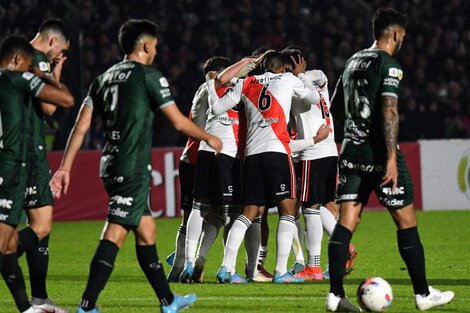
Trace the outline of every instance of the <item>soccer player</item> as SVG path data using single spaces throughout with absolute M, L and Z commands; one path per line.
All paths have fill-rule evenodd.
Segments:
M 112 272 L 115 259 L 129 232 L 134 231 L 136 242 L 136 251 L 138 262 L 160 301 L 162 312 L 176 312 L 193 304 L 196 299 L 195 294 L 183 297 L 172 293 L 157 255 L 156 245 L 155 222 L 150 213 L 149 202 L 149 194 L 151 175 L 151 150 L 153 123 L 155 111 L 159 109 L 176 129 L 195 139 L 206 141 L 218 153 L 222 147 L 220 139 L 206 133 L 200 129 L 180 112 L 171 96 L 168 82 L 160 72 L 151 67 L 157 52 L 157 25 L 147 20 L 129 20 L 122 25 L 119 31 L 119 43 L 126 59 L 114 65 L 94 80 L 81 108 L 76 124 L 72 131 L 59 169 L 54 175 L 50 183 L 53 193 L 57 197 L 67 192 L 73 160 L 78 152 L 91 122 L 93 111 L 97 110 L 102 119 L 105 130 L 106 142 L 100 162 L 100 175 L 109 197 L 109 206 L 107 219 L 100 242 L 91 263 L 88 282 L 77 312 L 99 312 L 95 306 L 98 296 L 105 286 Z
M 177 245 L 174 263 L 168 277 L 168 281 L 178 281 L 185 265 L 185 260 L 186 238 L 189 231 L 193 232 L 191 245 L 196 245 L 196 247 L 192 246 L 190 250 L 194 260 L 198 240 L 201 235 L 201 229 L 204 217 L 198 214 L 191 214 L 194 227 L 188 227 L 187 223 L 193 208 L 194 172 L 198 157 L 200 142 L 189 137 L 187 143 L 180 159 L 179 170 L 179 174 L 181 194 L 181 207 L 183 211 L 183 222 L 180 226 L 177 237 Z M 208 104 L 207 83 L 204 82 L 198 89 L 194 96 L 190 113 L 190 119 L 199 127 L 203 129 L 206 127 Z M 220 72 L 231 64 L 227 58 L 215 56 L 208 59 L 204 64 L 203 68 L 204 76 L 210 71 Z M 207 234 L 214 229 L 207 222 L 203 233 L 204 239 L 214 241 L 217 235 L 218 230 L 222 225 L 218 227 L 216 222 L 214 226 L 216 229 L 215 234 Z M 209 248 L 201 245 L 198 249 L 203 250 L 201 258 L 205 262 L 205 252 Z M 197 201 L 195 213 L 202 209 L 201 203 Z M 192 274 L 190 274 L 188 280 L 192 280 Z
M 33 106 L 34 110 L 30 117 L 31 129 L 30 153 L 28 163 L 28 177 L 25 202 L 25 209 L 28 219 L 28 226 L 19 232 L 18 257 L 26 253 L 27 263 L 29 268 L 32 297 L 31 301 L 34 306 L 42 309 L 47 312 L 65 312 L 65 310 L 55 305 L 48 297 L 46 286 L 49 258 L 49 251 L 48 246 L 53 217 L 53 198 L 49 186 L 51 176 L 46 152 L 45 135 L 45 125 L 44 121 L 45 115 L 52 115 L 57 107 L 44 102 L 35 101 Z M 55 81 L 60 81 L 62 66 L 66 59 L 63 53 L 69 48 L 69 34 L 63 22 L 59 19 L 49 19 L 42 23 L 36 36 L 31 42 L 34 49 L 33 64 L 33 71 L 39 76 L 45 76 L 52 77 Z
M 416 308 L 420 310 L 425 310 L 450 302 L 455 294 L 451 291 L 442 292 L 429 286 L 426 279 L 424 251 L 418 233 L 416 215 L 413 204 L 413 189 L 411 179 L 403 156 L 397 146 L 397 139 L 399 118 L 397 109 L 399 89 L 403 73 L 400 65 L 393 57 L 401 48 L 405 35 L 406 17 L 393 9 L 381 8 L 374 13 L 372 19 L 373 33 L 375 41 L 371 48 L 357 52 L 347 61 L 342 76 L 346 117 L 345 126 L 345 135 L 339 160 L 339 184 L 336 198 L 340 203 L 340 217 L 329 243 L 328 250 L 330 266 L 330 290 L 326 304 L 327 310 L 338 312 L 360 312 L 346 299 L 343 284 L 343 278 L 345 274 L 345 264 L 348 257 L 348 247 L 353 234 L 360 221 L 361 212 L 372 190 L 376 193 L 382 205 L 388 209 L 397 227 L 397 235 L 399 252 L 407 267 L 413 286 Z
M 234 266 L 238 250 L 246 231 L 254 219 L 258 217 L 260 207 L 275 200 L 279 208 L 280 218 L 278 229 L 277 242 L 276 272 L 273 279 L 275 283 L 303 282 L 303 279 L 295 278 L 291 273 L 287 272 L 287 262 L 292 241 L 294 227 L 295 203 L 295 174 L 290 156 L 291 150 L 289 146 L 290 140 L 287 130 L 292 95 L 313 102 L 318 101 L 318 96 L 306 88 L 302 82 L 291 73 L 285 73 L 283 56 L 277 52 L 268 52 L 263 59 L 263 66 L 267 71 L 262 75 L 249 77 L 239 82 L 221 98 L 217 97 L 214 80 L 209 80 L 209 100 L 214 114 L 220 114 L 235 106 L 242 100 L 244 102 L 248 128 L 245 158 L 243 193 L 244 203 L 243 212 L 233 224 L 228 237 L 222 265 L 217 274 L 218 282 L 231 282 L 231 276 L 230 269 Z
M 32 66 L 34 49 L 24 38 L 14 36 L 5 39 L 0 49 L 0 205 L 0 270 L 20 312 L 44 312 L 44 310 L 32 307 L 28 299 L 23 275 L 17 259 L 18 235 L 16 229 L 22 212 L 28 174 L 29 144 L 31 134 L 30 123 L 25 123 L 33 113 L 32 102 L 33 98 L 53 104 L 68 107 L 73 106 L 73 97 L 65 86 L 50 79 L 44 78 L 45 81 L 28 71 Z

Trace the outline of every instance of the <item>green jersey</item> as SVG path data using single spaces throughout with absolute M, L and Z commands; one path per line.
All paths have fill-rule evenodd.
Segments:
M 174 104 L 166 78 L 158 71 L 153 68 L 134 61 L 124 61 L 114 65 L 103 74 L 96 78 L 90 88 L 88 95 L 84 100 L 84 104 L 97 110 L 102 119 L 106 142 L 103 152 L 100 165 L 100 177 L 122 177 L 141 174 L 149 175 L 151 167 L 151 148 L 154 116 L 157 108 L 162 109 L 170 105 Z
M 31 123 L 31 138 L 30 145 L 31 153 L 35 155 L 40 154 L 45 154 L 46 150 L 45 135 L 45 119 L 41 104 L 39 101 L 34 101 L 33 109 L 34 109 L 30 119 Z M 48 76 L 52 75 L 51 65 L 49 61 L 47 56 L 42 52 L 34 48 L 33 63 L 33 67 L 37 67 Z
M 27 155 L 27 136 L 24 134 L 30 134 L 29 123 L 25 123 L 30 117 L 32 103 L 32 99 L 38 95 L 46 84 L 38 77 L 31 73 L 27 72 L 22 73 L 9 71 L 4 69 L 0 69 L 0 163 L 3 168 L 6 166 L 25 166 Z
M 358 52 L 351 57 L 346 63 L 342 77 L 346 118 L 345 123 L 345 143 L 352 142 L 356 144 L 367 143 L 371 144 L 380 149 L 385 149 L 385 143 L 383 131 L 383 120 L 381 96 L 387 96 L 398 97 L 400 84 L 403 74 L 401 67 L 397 61 L 387 53 L 381 50 L 371 50 L 367 49 Z

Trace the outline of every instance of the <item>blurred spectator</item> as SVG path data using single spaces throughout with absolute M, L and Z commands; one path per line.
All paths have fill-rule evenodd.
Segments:
M 402 124 L 400 129 L 399 140 L 412 141 L 423 138 L 468 138 L 470 134 L 470 84 L 468 76 L 470 69 L 470 59 L 467 54 L 470 47 L 470 1 L 381 0 L 359 1 L 281 0 L 273 2 L 269 0 L 212 1 L 194 0 L 20 0 L 22 1 L 0 1 L 0 37 L 15 33 L 20 33 L 31 39 L 43 19 L 53 16 L 61 17 L 68 22 L 75 21 L 73 10 L 64 3 L 71 3 L 79 14 L 80 28 L 83 33 L 81 51 L 75 55 L 76 61 L 83 64 L 81 73 L 72 72 L 66 63 L 64 70 L 64 80 L 78 77 L 82 83 L 78 92 L 83 98 L 92 79 L 103 72 L 112 64 L 123 57 L 117 45 L 117 32 L 122 22 L 129 18 L 147 18 L 158 23 L 161 31 L 156 66 L 166 75 L 172 86 L 173 96 L 183 113 L 187 114 L 190 108 L 192 97 L 197 87 L 204 79 L 201 68 L 204 61 L 210 56 L 223 55 L 235 61 L 259 46 L 280 49 L 287 45 L 296 44 L 305 48 L 309 66 L 322 69 L 326 73 L 333 88 L 345 62 L 353 53 L 372 44 L 370 18 L 373 11 L 382 6 L 393 7 L 407 14 L 409 21 L 404 47 L 398 56 L 404 70 L 400 110 Z M 158 114 L 154 145 L 183 145 L 186 141 Z M 60 126 L 55 147 L 62 149 L 67 135 L 59 131 L 69 132 L 75 118 L 65 113 L 60 115 Z M 93 140 L 89 148 L 100 148 L 100 140 Z M 72 42 L 72 49 L 79 49 L 79 42 Z M 343 105 L 338 97 L 333 105 Z

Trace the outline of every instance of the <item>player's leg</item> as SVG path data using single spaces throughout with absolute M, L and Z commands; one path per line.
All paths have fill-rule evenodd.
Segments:
M 246 277 L 253 280 L 257 275 L 258 273 L 257 267 L 259 250 L 261 239 L 261 216 L 257 216 L 253 221 L 249 228 L 247 229 L 244 242 L 245 246 L 247 262 L 246 267 Z
M 262 214 L 261 215 L 261 241 L 259 251 L 259 256 L 258 265 L 264 266 L 265 261 L 268 253 L 268 247 L 269 231 L 268 214 L 269 208 L 265 206 L 262 206 L 260 210 L 261 210 Z
M 400 254 L 407 267 L 413 286 L 417 308 L 421 310 L 426 310 L 435 306 L 445 304 L 451 301 L 455 295 L 452 291 L 441 292 L 429 286 L 426 279 L 425 262 L 424 250 L 418 232 L 416 215 L 413 203 L 413 188 L 411 178 L 403 156 L 399 151 L 397 155 L 398 178 L 397 187 L 393 191 L 390 185 L 376 188 L 376 192 L 382 205 L 384 205 L 390 211 L 397 228 L 397 239 Z
M 334 201 L 330 201 L 328 202 L 323 204 L 320 208 L 320 215 L 323 227 L 324 232 L 326 233 L 328 237 L 332 237 L 331 236 L 336 225 L 339 213 L 339 207 Z
M 297 213 L 295 216 L 294 226 L 295 225 L 293 236 L 292 251 L 294 259 L 294 263 L 291 267 L 290 271 L 294 274 L 299 273 L 305 269 L 305 260 L 303 251 L 302 240 L 304 232 L 303 229 L 300 217 L 300 213 L 301 205 L 298 200 L 296 204 L 296 209 Z

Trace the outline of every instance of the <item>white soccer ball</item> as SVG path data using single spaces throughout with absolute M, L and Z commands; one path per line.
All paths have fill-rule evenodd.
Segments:
M 364 280 L 359 286 L 357 292 L 357 296 L 358 302 L 362 309 L 366 311 L 378 312 L 382 312 L 386 310 L 392 303 L 393 298 L 392 289 L 389 283 L 385 280 L 379 277 L 375 277 Z

